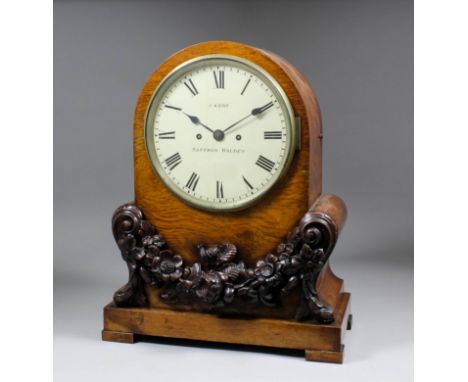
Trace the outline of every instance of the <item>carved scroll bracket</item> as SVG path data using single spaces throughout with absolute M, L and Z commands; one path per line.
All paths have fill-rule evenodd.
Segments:
M 129 279 L 126 285 L 115 292 L 114 301 L 117 306 L 145 306 L 149 303 L 144 289 L 145 284 L 158 289 L 162 299 L 169 303 L 194 305 L 203 310 L 221 309 L 235 300 L 241 301 L 246 304 L 258 304 L 274 307 L 280 305 L 280 296 L 290 294 L 297 286 L 302 288 L 301 303 L 297 310 L 296 319 L 301 321 L 312 320 L 322 323 L 330 323 L 334 321 L 333 313 L 322 301 L 317 291 L 317 280 L 335 245 L 343 219 L 338 223 L 332 214 L 322 213 L 323 203 L 317 202 L 305 215 L 298 224 L 278 246 L 275 254 L 268 254 L 251 268 L 239 259 L 236 246 L 230 243 L 214 246 L 198 245 L 199 261 L 192 264 L 185 264 L 183 258 L 169 249 L 164 239 L 145 218 L 142 212 L 135 204 L 129 203 L 118 208 L 113 215 L 112 222 L 113 234 L 129 271 Z

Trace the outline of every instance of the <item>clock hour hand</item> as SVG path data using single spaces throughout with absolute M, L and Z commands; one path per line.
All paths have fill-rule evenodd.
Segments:
M 225 133 L 229 130 L 236 126 L 248 118 L 252 116 L 257 116 L 259 115 L 273 106 L 273 102 L 270 102 L 266 104 L 266 105 L 252 109 L 252 111 L 246 116 L 234 123 L 229 126 L 225 129 L 224 128 L 223 133 Z
M 214 131 L 209 127 L 201 122 L 199 118 L 195 116 L 190 115 L 184 112 L 183 113 L 189 118 L 192 123 L 196 125 L 200 125 L 208 130 L 212 133 L 214 133 Z

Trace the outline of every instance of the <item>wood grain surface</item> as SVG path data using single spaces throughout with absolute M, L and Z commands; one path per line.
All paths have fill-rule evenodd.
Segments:
M 306 79 L 291 65 L 283 59 L 271 53 L 242 44 L 232 42 L 214 41 L 191 46 L 175 54 L 165 61 L 150 77 L 144 86 L 137 103 L 134 122 L 134 136 L 135 202 L 144 212 L 148 219 L 166 239 L 173 250 L 180 254 L 189 262 L 195 260 L 195 246 L 200 243 L 215 244 L 230 242 L 235 244 L 247 263 L 251 263 L 271 252 L 307 211 L 309 207 L 321 193 L 322 188 L 321 157 L 321 123 L 319 107 L 314 94 Z M 301 118 L 301 150 L 297 152 L 287 175 L 268 194 L 264 199 L 254 206 L 241 211 L 225 213 L 201 211 L 184 203 L 167 188 L 153 170 L 146 151 L 144 140 L 144 125 L 147 109 L 157 86 L 175 67 L 190 59 L 208 54 L 222 54 L 236 56 L 250 61 L 263 68 L 275 78 L 288 96 L 296 116 Z
M 342 363 L 343 334 L 347 327 L 349 300 L 350 294 L 341 292 L 336 310 L 336 321 L 331 325 L 314 324 L 267 318 L 248 319 L 244 318 L 224 318 L 216 315 L 194 312 L 179 312 L 166 309 L 142 308 L 117 308 L 112 303 L 104 308 L 104 329 L 102 333 L 103 340 L 121 342 L 131 342 L 135 339 L 129 333 L 154 336 L 252 345 L 305 350 L 305 359 L 310 360 Z
M 270 307 L 262 305 L 256 306 L 254 310 L 251 306 L 240 303 L 232 303 L 217 311 L 235 316 L 244 315 L 285 319 L 291 319 L 295 317 L 301 298 L 301 288 L 298 288 L 290 294 L 285 296 L 278 296 L 280 300 L 279 306 Z M 332 194 L 322 194 L 310 208 L 310 212 L 321 216 L 325 216 L 331 220 L 336 237 L 338 237 L 343 227 L 347 217 L 347 209 L 342 199 Z M 335 310 L 339 301 L 340 294 L 343 290 L 343 280 L 335 275 L 332 271 L 328 262 L 326 262 L 317 280 L 317 290 L 319 295 L 323 302 L 333 310 Z M 148 285 L 145 285 L 145 290 L 150 307 L 159 309 L 163 308 L 184 311 L 194 310 L 195 306 L 188 304 L 171 304 L 161 299 L 158 290 Z M 214 313 L 218 310 L 213 309 Z
M 322 195 L 322 132 L 320 110 L 313 91 L 302 74 L 284 59 L 272 53 L 239 43 L 222 41 L 211 41 L 191 46 L 171 56 L 152 74 L 144 86 L 137 103 L 134 122 L 134 169 L 135 203 L 143 212 L 147 219 L 165 238 L 170 248 L 182 256 L 187 263 L 198 261 L 196 248 L 198 244 L 217 245 L 225 243 L 235 244 L 243 260 L 250 266 L 269 253 L 274 253 L 276 247 L 299 222 L 309 209 L 316 215 L 323 216 L 333 227 L 334 243 L 346 219 L 346 207 L 342 200 L 333 195 Z M 144 139 L 145 118 L 152 97 L 159 84 L 173 69 L 188 60 L 209 54 L 219 54 L 235 56 L 252 62 L 265 70 L 276 79 L 288 97 L 295 115 L 300 120 L 301 128 L 300 132 L 301 148 L 296 154 L 286 176 L 257 204 L 241 211 L 224 213 L 199 210 L 184 203 L 168 189 L 154 171 L 147 154 Z M 303 349 L 307 360 L 342 363 L 343 357 L 343 338 L 345 330 L 351 328 L 350 294 L 343 292 L 343 281 L 333 273 L 326 261 L 316 282 L 317 292 L 322 302 L 333 310 L 335 321 L 328 324 L 295 321 L 294 316 L 302 297 L 300 287 L 287 297 L 282 297 L 280 307 L 256 307 L 246 314 L 246 307 L 233 305 L 219 312 L 206 313 L 193 311 L 193 306 L 171 306 L 161 301 L 156 288 L 144 285 L 149 307 L 118 307 L 112 303 L 104 308 L 104 321 L 103 340 L 132 343 L 138 335 L 156 336 L 295 349 Z

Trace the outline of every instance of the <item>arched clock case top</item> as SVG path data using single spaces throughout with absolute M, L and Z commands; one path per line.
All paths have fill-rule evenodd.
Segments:
M 336 362 L 342 362 L 342 330 L 350 327 L 349 294 L 342 291 L 343 282 L 331 272 L 328 261 L 346 219 L 346 206 L 340 198 L 329 194 L 322 195 L 321 151 L 322 135 L 320 111 L 314 93 L 303 76 L 288 62 L 272 53 L 235 42 L 214 41 L 191 46 L 170 57 L 148 79 L 137 102 L 134 124 L 134 161 L 135 201 L 121 206 L 115 212 L 112 219 L 113 234 L 129 272 L 129 281 L 114 294 L 114 302 L 105 308 L 103 339 L 124 342 L 133 342 L 134 334 L 138 334 L 301 349 L 305 349 L 306 359 Z M 145 142 L 145 126 L 150 106 L 156 90 L 168 75 L 186 62 L 208 55 L 237 57 L 260 68 L 275 80 L 290 103 L 297 128 L 299 146 L 286 173 L 267 193 L 246 208 L 238 211 L 211 211 L 193 207 L 170 190 L 155 170 Z M 267 333 L 278 332 L 279 337 Z M 234 336 L 229 329 L 239 333 Z M 253 318 L 245 322 L 244 317 Z

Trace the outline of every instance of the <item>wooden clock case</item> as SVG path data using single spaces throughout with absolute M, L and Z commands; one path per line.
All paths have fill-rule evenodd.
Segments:
M 102 338 L 109 341 L 134 342 L 135 334 L 298 349 L 304 349 L 307 360 L 342 362 L 344 329 L 352 327 L 349 309 L 350 294 L 343 292 L 343 281 L 331 272 L 328 260 L 346 219 L 345 203 L 336 196 L 322 193 L 322 132 L 320 110 L 314 93 L 305 78 L 291 64 L 273 53 L 235 42 L 213 41 L 191 46 L 171 56 L 148 79 L 138 99 L 133 123 L 135 202 L 118 207 L 113 217 L 114 236 L 129 269 L 129 282 L 114 294 L 114 301 L 104 308 L 104 327 Z M 300 146 L 286 175 L 260 202 L 244 210 L 233 212 L 208 212 L 187 205 L 166 187 L 153 169 L 145 148 L 144 131 L 147 111 L 157 86 L 174 68 L 191 59 L 212 54 L 236 56 L 249 61 L 266 70 L 282 87 L 290 101 L 300 128 Z M 171 270 L 161 269 L 161 259 L 169 256 Z

